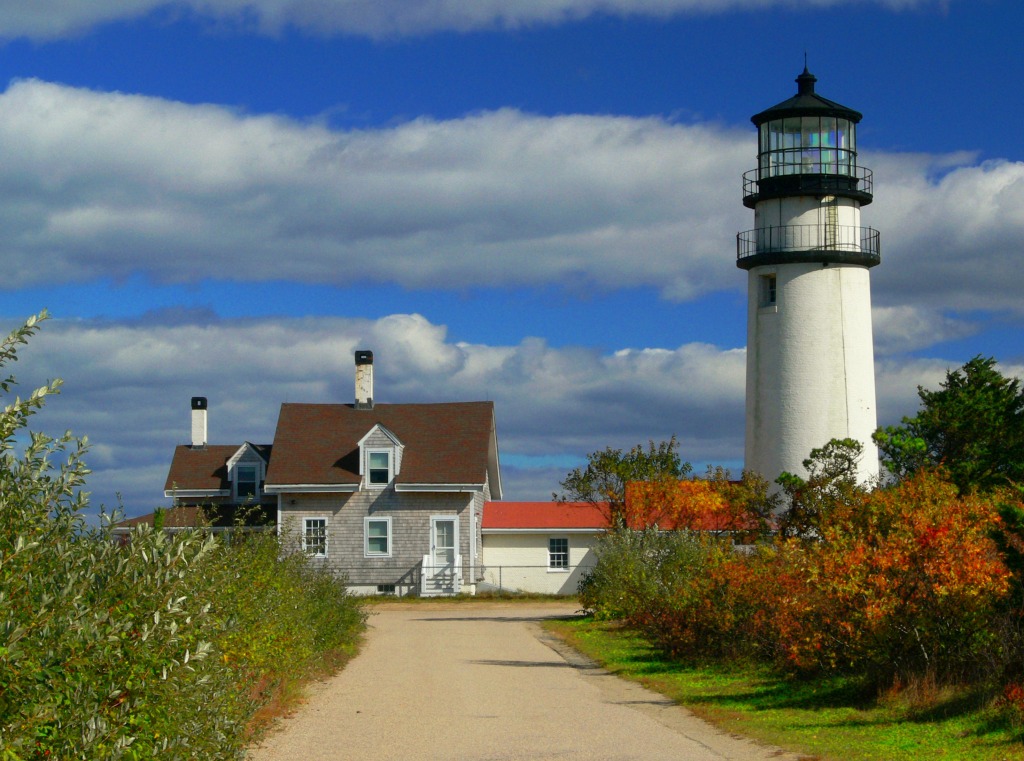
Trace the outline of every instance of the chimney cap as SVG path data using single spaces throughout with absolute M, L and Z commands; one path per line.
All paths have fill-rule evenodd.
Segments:
M 355 353 L 355 365 L 373 365 L 373 355 L 372 351 L 366 350 L 357 350 Z
M 208 405 L 208 401 L 206 397 L 192 397 L 191 402 L 191 408 L 194 410 L 202 410 L 207 409 Z

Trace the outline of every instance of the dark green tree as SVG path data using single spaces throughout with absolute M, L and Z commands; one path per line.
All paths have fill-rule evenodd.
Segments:
M 858 463 L 863 453 L 863 445 L 855 439 L 832 439 L 824 447 L 813 449 L 803 465 L 807 472 L 806 478 L 784 471 L 776 480 L 782 488 L 784 510 L 779 514 L 778 529 L 782 536 L 818 537 L 822 519 L 838 505 L 854 503 L 865 491 L 865 487 L 858 483 L 857 474 Z
M 650 440 L 646 449 L 641 445 L 637 445 L 627 451 L 610 447 L 587 455 L 587 466 L 572 470 L 560 484 L 562 491 L 552 495 L 558 502 L 586 502 L 606 508 L 610 527 L 622 526 L 626 486 L 630 481 L 657 481 L 665 479 L 680 480 L 692 473 L 692 466 L 680 458 L 677 439 L 673 435 L 670 440 L 657 443 Z
M 916 416 L 903 418 L 901 425 L 879 429 L 874 435 L 885 467 L 898 481 L 925 467 L 942 466 L 962 494 L 977 489 L 986 491 L 1001 485 L 1024 482 L 1024 396 L 1018 379 L 1005 377 L 997 370 L 995 358 L 984 358 L 979 355 L 958 369 L 947 372 L 946 378 L 937 392 L 918 387 L 922 407 Z

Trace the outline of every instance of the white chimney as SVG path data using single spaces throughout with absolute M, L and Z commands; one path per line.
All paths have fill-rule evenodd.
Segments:
M 359 350 L 355 352 L 355 409 L 373 409 L 373 355 L 371 351 Z
M 206 447 L 208 438 L 207 435 L 207 411 L 208 401 L 206 397 L 192 397 L 191 402 L 191 426 L 192 448 L 199 448 Z

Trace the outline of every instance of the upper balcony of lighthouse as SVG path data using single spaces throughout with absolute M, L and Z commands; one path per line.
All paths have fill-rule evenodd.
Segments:
M 798 93 L 793 97 L 757 114 L 751 118 L 759 133 L 758 167 L 745 173 L 743 179 L 743 203 L 752 210 L 760 200 L 796 196 L 836 196 L 850 198 L 865 206 L 873 200 L 873 177 L 871 171 L 857 165 L 856 126 L 863 114 L 814 93 L 817 78 L 806 69 L 797 77 Z

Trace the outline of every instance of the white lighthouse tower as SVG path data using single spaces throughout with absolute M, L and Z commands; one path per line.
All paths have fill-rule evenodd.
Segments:
M 857 164 L 856 127 L 863 115 L 815 93 L 816 78 L 805 68 L 797 80 L 797 95 L 752 117 L 759 134 L 758 167 L 744 174 L 743 203 L 755 211 L 755 228 L 737 235 L 737 266 L 748 273 L 745 467 L 772 481 L 783 471 L 804 475 L 803 459 L 833 438 L 854 438 L 865 446 L 858 476 L 863 483 L 878 475 L 878 454 L 870 436 L 876 428 L 875 391 L 869 269 L 880 262 L 879 232 L 861 225 L 860 208 L 873 200 L 872 172 Z

